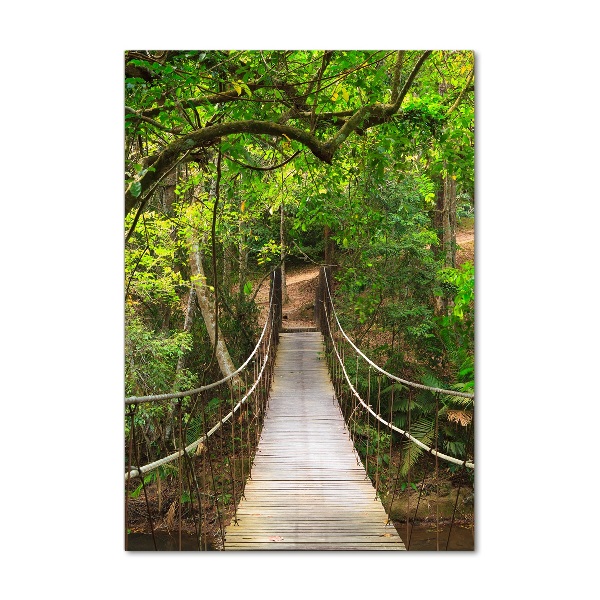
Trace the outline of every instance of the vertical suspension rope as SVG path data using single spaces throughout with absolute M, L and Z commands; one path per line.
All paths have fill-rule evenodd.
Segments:
M 133 443 L 133 438 L 132 433 L 134 425 L 134 414 L 136 409 L 136 405 L 128 407 L 128 414 L 131 418 L 130 433 L 129 455 L 128 466 L 128 473 L 131 473 L 132 467 Z M 128 551 L 128 514 L 129 502 L 130 494 L 128 489 L 129 485 L 126 485 L 125 492 L 125 550 Z M 129 484 L 130 479 L 126 480 Z
M 196 532 L 196 537 L 199 552 L 201 549 L 201 535 L 198 529 L 198 524 L 196 520 L 193 516 L 193 502 L 192 491 L 195 480 L 195 475 L 192 462 L 187 450 L 184 449 L 183 454 L 185 459 L 187 479 L 188 481 L 188 487 L 190 491 L 190 503 L 194 528 Z M 196 488 L 198 503 L 200 506 L 200 493 L 196 482 Z M 201 508 L 199 508 L 200 512 Z
M 449 530 L 445 548 L 446 552 L 448 550 L 453 524 L 455 519 L 455 515 L 457 507 L 460 492 L 462 483 L 459 479 L 459 484 L 455 501 Z M 463 469 L 464 471 L 464 466 Z
M 203 513 L 202 504 L 202 497 L 201 488 L 199 484 L 196 471 L 194 467 L 194 461 L 190 456 L 190 468 L 196 490 L 198 502 L 198 532 L 199 550 L 201 550 L 202 536 L 202 517 Z
M 238 418 L 240 426 L 239 436 L 239 440 L 240 468 L 240 485 L 242 489 L 240 493 L 240 499 L 243 494 L 244 476 L 244 462 L 243 458 L 244 454 L 244 439 L 243 435 L 244 425 L 243 419 L 244 413 L 246 406 L 240 405 L 239 417 Z M 240 384 L 237 389 L 237 402 L 241 402 L 242 398 L 242 389 Z M 235 505 L 235 517 L 237 513 L 237 504 Z M 234 458 L 234 473 L 235 471 L 235 456 Z
M 462 481 L 463 480 L 459 479 L 459 484 L 457 493 L 454 505 L 448 536 L 446 543 L 446 551 L 448 550 L 450 538 L 454 522 L 460 492 L 462 485 Z M 471 432 L 469 438 L 465 447 L 465 460 L 463 463 L 462 468 L 461 475 L 466 472 L 467 452 L 468 447 L 473 435 L 474 428 L 471 424 Z
M 349 396 L 349 392 L 345 383 L 342 368 L 340 367 L 339 375 L 340 379 L 340 393 L 343 403 L 344 429 L 349 431 L 349 426 L 348 421 L 350 414 L 349 403 L 350 405 Z M 342 351 L 341 356 L 344 366 L 345 364 L 345 357 L 346 345 L 342 337 L 340 339 L 342 346 Z
M 248 467 L 250 467 L 250 455 L 251 451 L 250 444 L 250 411 L 249 407 L 250 401 L 249 397 L 243 408 L 244 414 L 246 418 L 246 450 L 248 453 Z M 244 446 L 243 442 L 240 442 L 242 449 L 242 488 L 241 497 L 244 498 L 246 497 L 246 471 L 244 463 Z M 242 395 L 240 389 L 240 400 Z M 248 388 L 244 387 L 244 391 Z M 243 434 L 242 439 L 243 441 Z M 243 427 L 243 421 L 242 424 Z
M 182 470 L 181 449 L 178 458 L 178 477 L 179 487 L 178 504 L 179 508 L 178 515 L 178 528 L 179 532 L 178 537 L 179 547 L 179 551 L 182 551 L 182 495 L 183 491 L 182 486 Z M 182 413 L 182 400 L 178 398 L 177 406 L 178 404 L 179 430 L 179 447 L 184 450 L 185 446 L 183 438 Z
M 259 439 L 260 420 L 259 403 L 259 392 L 255 390 L 253 393 L 254 404 L 255 426 L 255 441 L 256 447 L 258 447 Z M 258 379 L 257 378 L 257 371 L 258 355 L 253 365 L 254 373 L 254 380 Z
M 377 420 L 377 454 L 376 463 L 375 486 L 375 501 L 378 497 L 379 482 L 380 462 L 381 458 L 380 453 L 380 422 L 381 421 Z M 377 409 L 377 413 L 378 417 L 381 417 L 381 378 L 379 373 L 377 377 L 378 386 Z
M 410 439 L 408 442 L 408 455 L 407 462 L 408 460 L 407 479 L 407 510 L 406 514 L 407 528 L 407 539 L 410 544 L 409 527 L 410 503 L 410 476 L 411 458 L 410 454 L 411 446 Z M 408 426 L 407 431 L 410 436 L 411 434 L 411 411 L 412 389 L 409 388 L 408 409 Z
M 158 550 L 154 532 L 154 528 L 150 510 L 149 501 L 143 475 L 141 477 L 141 483 L 144 494 L 147 512 L 149 524 L 151 530 L 154 547 L 155 550 Z M 135 437 L 135 428 L 132 428 L 133 443 L 136 453 L 136 460 L 139 466 L 141 463 L 139 453 L 139 448 L 136 442 Z
M 359 358 L 357 354 L 356 359 L 356 364 L 355 385 L 355 389 L 358 390 L 358 384 L 359 362 Z M 353 424 L 353 444 L 356 449 L 356 431 L 357 419 L 358 418 L 354 417 Z M 353 415 L 357 408 L 358 401 L 353 394 Z M 357 458 L 357 464 L 359 464 L 358 452 L 356 452 Z
M 231 429 L 232 451 L 231 458 L 229 462 L 232 490 L 232 494 L 234 509 L 233 524 L 238 525 L 237 516 L 236 486 L 235 467 L 235 461 L 236 457 L 235 450 L 236 447 L 235 442 L 235 422 L 236 420 L 234 410 L 235 406 L 234 403 L 233 390 L 230 391 L 231 403 L 231 410 L 232 414 L 231 423 Z
M 392 513 L 392 505 L 394 501 L 394 496 L 396 493 L 396 486 L 398 482 L 398 476 L 400 473 L 400 468 L 401 464 L 399 461 L 396 476 L 393 480 L 392 491 L 391 495 L 388 494 L 390 501 L 387 511 L 387 520 L 385 524 L 389 526 L 391 511 Z M 394 464 L 392 452 L 392 446 L 394 439 L 394 432 L 390 430 L 390 460 L 388 464 L 388 482 L 391 478 L 392 469 Z M 390 422 L 391 424 L 394 411 L 394 385 L 392 382 L 392 389 L 390 401 Z M 388 491 L 389 489 L 389 482 L 388 484 Z
M 346 428 L 346 423 L 347 413 L 346 409 L 344 396 L 343 391 L 343 377 L 341 367 L 338 367 L 338 396 L 340 399 L 340 406 L 342 414 L 344 425 L 344 432 Z M 344 352 L 345 348 L 342 340 L 340 338 L 340 357 L 343 365 L 344 363 Z
M 370 430 L 370 412 L 366 410 L 367 414 L 367 423 L 366 432 L 367 436 L 366 453 L 366 477 L 368 478 L 369 468 L 368 470 L 369 458 L 369 452 Z M 371 369 L 371 366 L 368 364 L 367 389 L 367 404 L 370 408 Z
M 225 400 L 222 396 L 220 386 L 216 389 L 215 396 L 218 401 L 218 415 L 221 426 L 218 432 L 218 456 L 220 457 L 219 464 L 225 455 L 223 448 L 224 440 L 223 413 L 223 404 Z M 220 488 L 220 492 L 219 494 L 215 488 L 214 492 L 217 504 L 219 502 L 219 498 L 223 498 L 225 493 L 225 478 L 221 477 L 219 482 Z M 208 394 L 205 399 L 207 403 L 209 401 Z M 207 431 L 206 425 L 203 431 Z
M 264 358 L 264 348 L 265 347 L 261 346 L 258 351 L 257 356 L 257 377 L 261 369 L 263 364 Z M 259 385 L 257 389 L 258 401 L 259 401 L 261 414 L 264 416 L 264 399 L 263 386 Z
M 207 445 L 206 450 L 201 458 L 202 463 L 201 480 L 201 488 L 203 491 L 208 489 L 206 483 L 207 479 L 206 466 L 207 461 L 205 457 L 208 452 L 208 447 Z M 208 538 L 208 525 L 207 510 L 203 510 L 203 516 L 201 520 L 201 531 L 204 530 L 204 547 L 205 551 L 207 550 Z M 204 521 L 206 524 L 204 527 L 204 529 L 202 525 Z M 208 503 L 208 506 L 210 506 L 210 499 Z M 208 493 L 205 494 L 208 496 Z
M 411 529 L 409 538 L 408 539 L 408 544 L 407 549 L 410 549 L 410 545 L 413 531 L 420 503 L 420 501 L 424 487 L 426 474 L 424 471 L 423 477 L 420 488 L 415 510 L 413 517 L 413 525 Z
M 223 456 L 224 455 L 223 450 L 223 432 L 221 428 L 219 432 L 219 456 Z M 222 400 L 223 399 L 219 398 L 218 407 L 219 422 L 221 423 L 221 427 L 222 427 L 223 423 L 222 404 Z
M 221 535 L 221 539 L 224 540 L 224 531 L 221 513 L 219 506 L 219 501 L 212 462 L 210 442 L 209 443 L 210 437 L 206 436 L 206 442 L 207 454 L 211 479 L 212 488 L 214 500 L 214 506 L 215 504 Z M 208 431 L 205 408 L 206 408 L 206 403 L 201 401 L 202 409 L 202 418 L 204 431 Z
M 386 524 L 389 524 L 391 511 L 395 494 L 400 477 L 403 456 L 402 447 L 402 439 L 400 439 L 398 446 L 398 466 L 395 479 L 389 506 L 388 513 L 388 520 Z M 393 397 L 394 387 L 392 387 L 392 405 L 391 412 L 393 409 Z M 392 464 L 391 455 L 390 453 L 390 469 Z M 390 441 L 390 447 L 391 447 L 393 435 L 392 431 L 392 437 Z M 407 513 L 407 522 L 408 520 L 408 511 Z M 391 417 L 390 420 L 391 423 Z
M 435 396 L 436 402 L 435 425 L 435 469 L 436 491 L 436 550 L 440 551 L 439 544 L 439 491 L 438 450 L 439 426 L 438 418 L 439 406 L 439 395 L 436 391 Z
M 248 477 L 250 477 L 251 469 L 251 459 L 252 451 L 250 439 L 250 431 L 251 427 L 250 414 L 250 406 L 251 399 L 249 398 L 245 405 L 246 421 L 246 444 L 249 462 L 248 463 Z M 244 374 L 244 390 L 248 389 L 247 382 L 247 370 Z M 242 494 L 245 499 L 245 484 L 246 480 L 244 478 Z
M 393 430 L 390 430 L 390 443 L 389 452 L 388 473 L 387 480 L 389 483 L 391 473 L 392 473 L 393 463 L 392 447 L 393 445 L 393 437 L 394 433 Z M 394 385 L 392 381 L 391 388 L 390 411 L 389 422 L 392 423 L 393 421 L 393 415 L 394 393 Z M 389 488 L 389 484 L 388 482 L 388 490 Z

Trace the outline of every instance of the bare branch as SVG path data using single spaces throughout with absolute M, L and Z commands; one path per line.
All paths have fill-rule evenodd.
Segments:
M 471 82 L 474 75 L 474 66 L 470 73 L 466 83 L 453 105 L 449 109 L 445 115 L 448 116 L 458 107 L 464 95 L 469 88 Z
M 148 123 L 157 128 L 170 134 L 179 135 L 183 129 L 181 127 L 173 128 L 169 128 L 164 126 L 156 121 L 136 112 L 135 110 L 129 107 L 125 106 L 125 113 L 128 114 L 134 115 L 135 119 L 141 121 Z
M 331 59 L 333 55 L 333 51 L 325 51 L 322 59 L 322 63 L 317 75 L 317 85 L 314 99 L 311 114 L 311 133 L 314 133 L 316 126 L 316 108 L 318 100 L 318 97 L 321 85 L 321 80 L 325 70 Z
M 287 164 L 297 156 L 298 156 L 301 150 L 299 150 L 279 164 L 268 167 L 259 167 L 246 164 L 224 153 L 223 152 L 223 156 L 229 160 L 243 167 L 251 170 L 262 171 L 272 171 L 282 167 Z
M 401 90 L 394 104 L 382 104 L 378 103 L 365 106 L 358 110 L 340 129 L 331 141 L 327 143 L 327 147 L 332 155 L 353 131 L 362 130 L 387 122 L 399 109 L 404 98 L 426 59 L 431 53 L 431 51 L 425 51 L 420 57 Z
M 143 164 L 145 168 L 154 167 L 154 171 L 148 171 L 140 181 L 144 193 L 155 181 L 163 175 L 164 171 L 172 166 L 182 152 L 213 143 L 222 137 L 233 134 L 242 133 L 264 134 L 285 137 L 298 141 L 307 147 L 321 160 L 330 165 L 333 156 L 326 144 L 306 132 L 291 126 L 265 121 L 250 120 L 217 124 L 194 131 L 173 142 L 160 152 L 144 159 Z M 134 207 L 139 200 L 128 191 L 125 198 L 125 215 Z

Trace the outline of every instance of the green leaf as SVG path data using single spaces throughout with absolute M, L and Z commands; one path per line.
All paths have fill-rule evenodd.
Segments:
M 137 181 L 131 185 L 130 190 L 131 194 L 136 198 L 140 196 L 142 189 L 141 182 Z

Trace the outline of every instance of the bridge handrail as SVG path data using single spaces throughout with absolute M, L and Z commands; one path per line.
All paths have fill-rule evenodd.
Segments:
M 365 408 L 382 424 L 406 437 L 416 445 L 431 454 L 449 462 L 469 468 L 474 470 L 474 463 L 467 460 L 461 460 L 451 456 L 444 454 L 433 448 L 428 446 L 407 432 L 387 421 L 375 412 L 362 398 L 353 385 L 348 375 L 343 362 L 336 347 L 335 343 L 332 343 L 337 358 L 346 380 L 353 394 L 361 404 Z M 328 311 L 325 305 L 325 312 L 327 316 Z M 333 337 L 330 332 L 330 336 L 333 342 Z
M 184 448 L 184 450 L 179 450 L 161 459 L 137 468 L 125 473 L 125 481 L 139 477 L 163 465 L 173 461 L 182 456 L 184 452 L 190 452 L 198 447 L 199 444 L 204 442 L 210 437 L 230 419 L 247 400 L 256 388 L 262 377 L 269 360 L 269 353 L 273 336 L 269 336 L 262 367 L 255 381 L 244 397 L 237 403 L 235 407 L 204 435 L 199 438 Z M 270 312 L 265 327 L 269 322 L 272 316 Z
M 369 364 L 378 371 L 391 379 L 412 387 L 431 391 L 448 395 L 458 396 L 468 398 L 474 398 L 474 394 L 433 387 L 403 379 L 386 371 L 368 358 L 353 342 L 342 328 L 336 312 L 328 282 L 326 271 L 324 271 L 324 277 L 328 294 L 331 304 L 332 311 L 340 331 L 345 338 L 357 353 Z
M 260 337 L 253 351 L 243 364 L 235 371 L 223 378 L 215 382 L 196 388 L 184 391 L 161 394 L 144 396 L 140 397 L 133 396 L 125 398 L 125 405 L 157 401 L 184 397 L 199 393 L 213 388 L 226 382 L 242 371 L 248 364 L 257 352 L 267 329 L 273 305 L 273 296 L 271 293 L 268 315 Z

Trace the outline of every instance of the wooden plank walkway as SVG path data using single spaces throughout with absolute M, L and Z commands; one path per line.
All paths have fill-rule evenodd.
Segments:
M 323 341 L 320 332 L 281 333 L 267 414 L 253 467 L 237 512 L 237 524 L 232 522 L 226 531 L 224 550 L 406 550 L 393 525 L 386 525 L 387 516 L 353 447 L 336 400 L 325 362 Z

